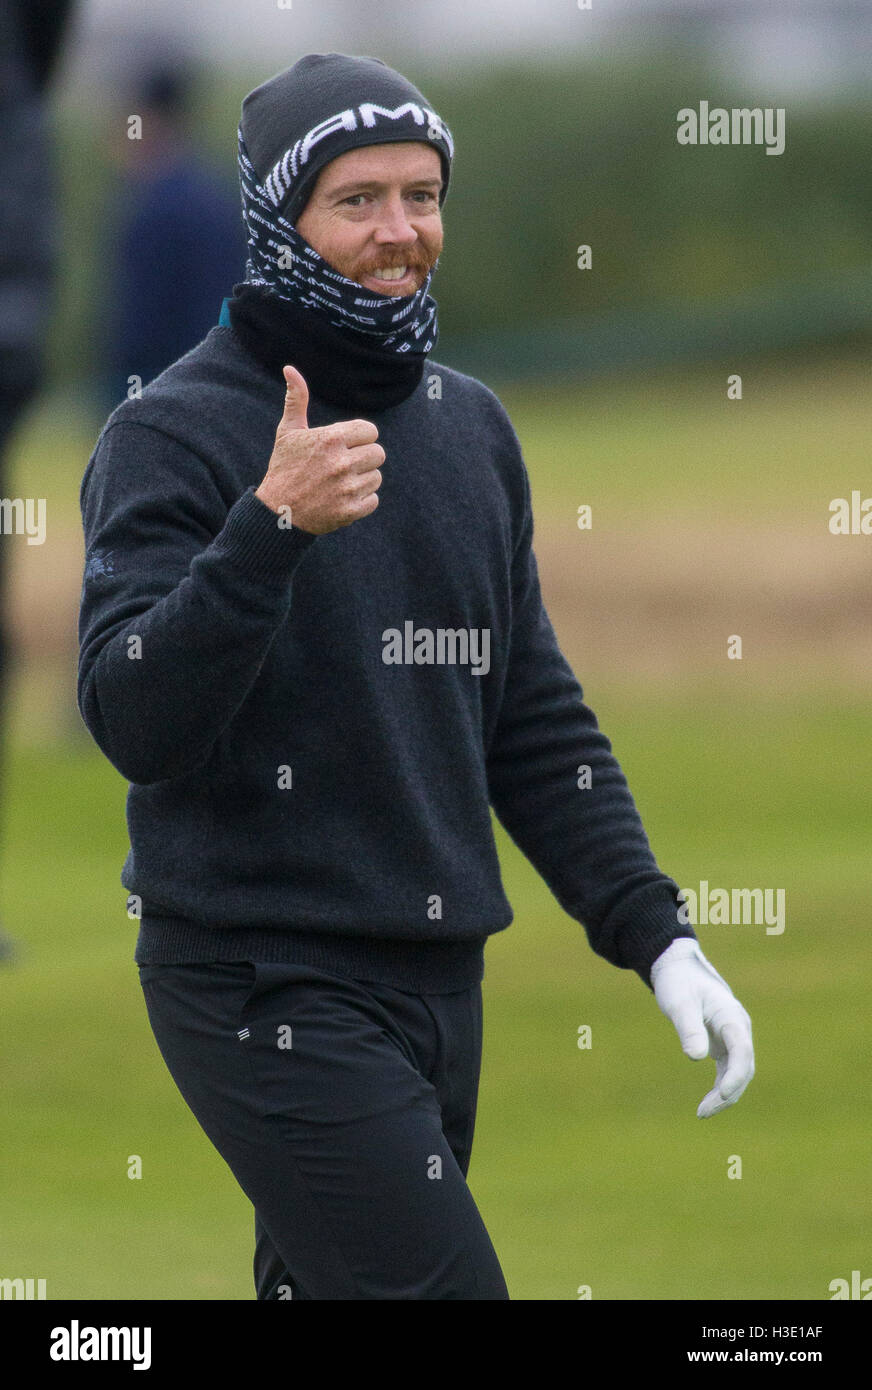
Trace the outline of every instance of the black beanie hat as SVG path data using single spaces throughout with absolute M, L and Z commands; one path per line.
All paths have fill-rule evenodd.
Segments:
M 415 140 L 432 144 L 442 157 L 443 183 L 439 198 L 440 208 L 447 193 L 455 144 L 447 127 L 415 86 L 379 59 L 330 53 L 306 55 L 290 68 L 269 79 L 247 95 L 242 104 L 240 128 L 249 159 L 276 208 L 292 226 L 304 209 L 321 168 L 342 153 L 366 145 Z

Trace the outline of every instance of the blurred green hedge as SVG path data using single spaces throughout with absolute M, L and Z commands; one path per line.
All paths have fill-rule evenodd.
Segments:
M 727 89 L 723 81 L 681 54 L 660 53 L 563 67 L 506 66 L 465 72 L 455 79 L 419 71 L 409 74 L 447 120 L 456 140 L 456 158 L 445 215 L 445 247 L 435 283 L 442 336 L 518 333 L 555 321 L 664 311 L 680 301 L 714 305 L 732 296 L 759 292 L 762 300 L 781 284 L 818 286 L 872 267 L 872 182 L 865 175 L 872 138 L 872 103 L 786 104 L 786 148 L 780 156 L 767 156 L 764 145 L 684 147 L 676 142 L 677 111 L 705 100 L 724 107 L 782 105 L 759 90 Z M 70 382 L 90 369 L 95 317 L 101 296 L 111 292 L 99 259 L 103 211 L 113 178 L 104 147 L 110 109 L 94 104 L 58 111 L 56 123 L 64 216 L 62 282 L 49 359 L 57 381 Z M 236 193 L 236 129 L 242 97 L 268 74 L 214 74 L 202 83 L 194 129 L 207 157 Z M 593 248 L 593 269 L 578 270 L 576 248 L 584 242 Z

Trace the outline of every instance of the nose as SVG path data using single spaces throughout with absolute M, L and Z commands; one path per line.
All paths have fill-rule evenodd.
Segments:
M 402 246 L 410 246 L 418 240 L 418 234 L 411 225 L 401 196 L 398 194 L 385 200 L 381 207 L 377 227 L 373 234 L 376 243 L 390 243 Z

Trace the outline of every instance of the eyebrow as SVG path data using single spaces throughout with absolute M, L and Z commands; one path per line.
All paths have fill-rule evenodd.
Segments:
M 383 189 L 389 185 L 381 181 L 371 180 L 355 180 L 331 189 L 327 196 L 335 197 L 355 191 Z M 419 187 L 441 188 L 442 184 L 442 178 L 423 178 L 410 180 L 406 183 L 405 187 Z

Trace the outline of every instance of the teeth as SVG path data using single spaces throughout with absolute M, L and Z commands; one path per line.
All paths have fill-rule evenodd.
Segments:
M 387 281 L 395 281 L 404 278 L 408 271 L 408 266 L 382 270 L 377 270 L 372 273 L 375 278 Z

